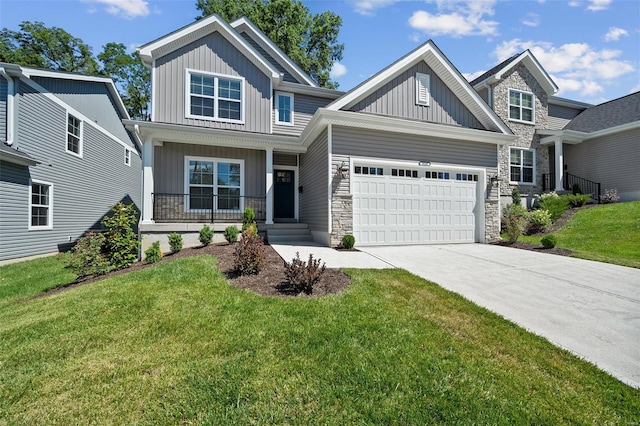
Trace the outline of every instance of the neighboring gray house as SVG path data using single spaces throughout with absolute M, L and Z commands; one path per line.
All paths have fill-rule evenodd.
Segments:
M 100 222 L 113 204 L 122 201 L 140 206 L 141 182 L 140 145 L 124 127 L 121 120 L 129 117 L 111 79 L 37 69 L 4 63 L 0 64 L 0 262 L 56 252 L 67 247 L 88 230 L 101 228 Z
M 297 233 L 310 233 L 314 240 L 335 247 L 344 234 L 354 234 L 359 245 L 469 242 L 486 242 L 499 237 L 498 147 L 515 143 L 515 136 L 430 40 L 347 93 L 320 88 L 246 18 L 230 23 L 213 14 L 139 48 L 142 59 L 152 70 L 152 121 L 125 120 L 125 125 L 143 139 L 143 194 L 141 231 L 145 247 L 157 238 L 166 244 L 166 234 L 177 230 L 189 241 L 204 223 L 214 222 L 220 231 L 228 222 L 239 222 L 244 207 L 253 207 L 270 242 L 291 222 L 300 222 Z

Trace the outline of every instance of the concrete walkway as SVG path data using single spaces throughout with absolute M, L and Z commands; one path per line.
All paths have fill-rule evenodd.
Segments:
M 409 271 L 444 287 L 504 317 L 591 362 L 631 386 L 640 388 L 640 270 L 602 263 L 498 246 L 479 244 L 445 245 L 359 248 L 381 261 Z
M 341 251 L 337 250 L 311 242 L 306 243 L 284 244 L 273 244 L 271 245 L 282 258 L 289 262 L 295 257 L 297 251 L 302 260 L 307 261 L 309 257 L 309 254 L 313 254 L 314 259 L 319 259 L 326 264 L 327 268 L 352 268 L 375 269 L 394 268 L 394 266 L 376 257 L 361 251 Z

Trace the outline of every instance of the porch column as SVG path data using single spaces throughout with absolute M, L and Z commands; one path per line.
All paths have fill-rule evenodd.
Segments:
M 563 154 L 563 139 L 559 138 L 555 140 L 555 167 L 556 191 L 564 189 L 564 177 Z
M 273 148 L 267 148 L 266 151 L 266 219 L 265 224 L 269 225 L 274 223 L 273 222 L 274 197 L 273 190 Z
M 153 138 L 146 138 L 143 143 L 142 158 L 143 173 L 142 180 L 142 218 L 141 223 L 145 224 L 154 223 L 152 219 L 153 217 L 153 203 L 154 181 L 153 171 L 154 153 Z

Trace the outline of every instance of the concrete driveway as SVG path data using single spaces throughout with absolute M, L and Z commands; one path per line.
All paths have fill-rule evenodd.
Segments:
M 591 362 L 631 386 L 640 388 L 640 269 L 629 268 L 554 255 L 483 244 L 455 245 L 406 246 L 398 247 L 368 247 L 359 249 L 385 262 L 434 282 L 506 318 Z

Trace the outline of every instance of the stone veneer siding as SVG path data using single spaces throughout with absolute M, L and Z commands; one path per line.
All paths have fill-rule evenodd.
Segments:
M 510 195 L 514 186 L 509 183 L 510 170 L 509 159 L 509 147 L 534 148 L 536 160 L 535 185 L 519 185 L 518 189 L 523 196 L 542 193 L 542 174 L 549 174 L 549 152 L 548 147 L 540 145 L 540 136 L 535 133 L 537 129 L 548 129 L 548 96 L 542 87 L 523 64 L 517 64 L 503 79 L 493 86 L 493 108 L 496 113 L 509 127 L 518 138 L 514 145 L 500 147 L 499 160 L 500 190 L 502 195 Z M 509 89 L 514 89 L 534 94 L 535 124 L 522 123 L 509 120 Z

